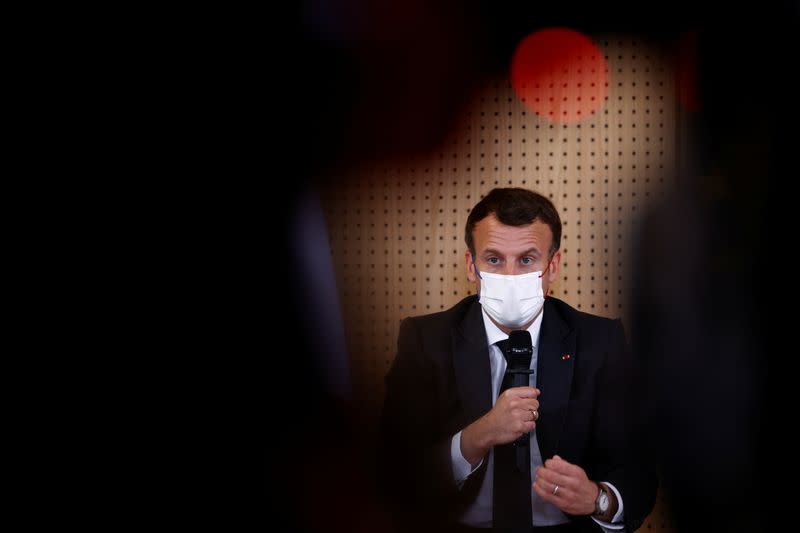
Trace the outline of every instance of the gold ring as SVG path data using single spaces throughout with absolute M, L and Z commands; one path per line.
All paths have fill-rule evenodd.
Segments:
M 552 493 L 553 495 L 557 495 L 556 494 L 559 489 L 559 485 L 555 485 L 555 486 Z

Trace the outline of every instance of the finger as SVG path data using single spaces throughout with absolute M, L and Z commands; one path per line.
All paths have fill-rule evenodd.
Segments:
M 531 425 L 535 424 L 536 420 L 532 416 L 531 412 L 526 410 L 527 411 L 518 411 L 512 415 L 512 423 L 519 425 L 520 431 L 524 432 L 528 432 L 532 429 Z
M 535 426 L 536 421 L 529 410 L 514 410 L 511 414 L 509 421 L 514 430 L 524 433 L 532 431 Z
M 541 499 L 558 506 L 565 501 L 564 492 L 564 487 L 559 486 L 555 494 L 553 493 L 555 489 L 555 485 L 554 485 L 542 480 L 537 480 L 533 485 L 534 490 Z
M 529 424 L 527 423 L 535 422 L 535 417 L 533 414 L 532 410 L 523 409 L 519 409 L 514 411 L 513 415 L 515 419 L 522 423 Z
M 515 387 L 507 389 L 504 393 L 510 397 L 521 398 L 537 398 L 540 393 L 539 389 L 531 387 Z
M 584 474 L 584 470 L 578 466 L 570 463 L 556 454 L 554 457 L 545 461 L 545 466 L 562 474 L 572 477 L 579 477 Z
M 531 404 L 523 404 L 512 402 L 508 403 L 508 407 L 510 414 L 514 419 L 524 421 L 534 421 L 538 420 L 540 413 L 535 405 Z
M 508 407 L 513 411 L 517 413 L 527 413 L 533 411 L 538 411 L 539 407 L 538 401 L 530 399 L 509 399 L 508 402 Z
M 538 467 L 536 471 L 536 479 L 542 479 L 545 483 L 545 489 L 549 483 L 551 491 L 554 485 L 563 486 L 571 486 L 575 483 L 575 479 L 550 469 L 543 467 Z
M 532 486 L 534 490 L 541 499 L 550 503 L 554 503 L 554 498 L 552 494 L 552 491 L 548 491 L 544 486 L 545 481 L 537 479 Z
M 521 408 L 528 410 L 539 410 L 540 405 L 538 400 L 534 399 L 527 398 L 519 401 L 518 406 Z
M 521 398 L 512 396 L 506 399 L 509 405 L 512 409 L 531 410 L 531 409 L 538 410 L 540 404 L 538 400 L 533 398 Z
M 551 483 L 542 479 L 538 486 L 543 493 L 547 493 L 552 501 L 561 500 L 568 500 L 574 491 L 568 487 L 558 483 Z

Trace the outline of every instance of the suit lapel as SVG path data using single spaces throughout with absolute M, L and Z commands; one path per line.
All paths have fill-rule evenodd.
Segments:
M 537 364 L 537 388 L 541 389 L 540 404 L 540 417 L 536 430 L 540 450 L 543 460 L 551 457 L 558 452 L 558 445 L 567 411 L 575 361 L 576 333 L 564 320 L 555 305 L 548 298 L 545 303 L 543 320 L 540 333 Z
M 490 410 L 492 406 L 492 396 L 491 371 L 488 350 L 488 343 L 481 313 L 481 307 L 477 298 L 467 312 L 463 321 L 454 328 L 452 338 L 454 372 L 464 417 L 463 424 L 469 424 Z

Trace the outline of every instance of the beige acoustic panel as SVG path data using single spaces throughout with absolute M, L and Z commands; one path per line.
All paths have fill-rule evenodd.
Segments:
M 609 67 L 609 90 L 606 104 L 595 114 L 576 124 L 552 124 L 526 109 L 505 79 L 490 82 L 464 110 L 460 121 L 436 152 L 415 160 L 383 161 L 358 170 L 325 193 L 325 208 L 331 236 L 331 247 L 344 310 L 347 337 L 356 387 L 367 410 L 380 406 L 383 378 L 394 356 L 399 323 L 403 317 L 444 310 L 474 291 L 465 274 L 463 229 L 469 209 L 494 186 L 524 186 L 550 196 L 559 210 L 563 223 L 561 271 L 551 293 L 586 312 L 627 319 L 624 303 L 629 291 L 628 243 L 643 207 L 673 178 L 676 105 L 669 55 L 635 38 L 602 37 L 595 40 L 605 52 Z

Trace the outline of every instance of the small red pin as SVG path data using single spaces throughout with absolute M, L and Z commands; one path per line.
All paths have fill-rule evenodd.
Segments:
M 564 353 L 562 356 L 562 360 L 566 361 L 570 359 L 570 357 L 571 357 L 569 353 Z

